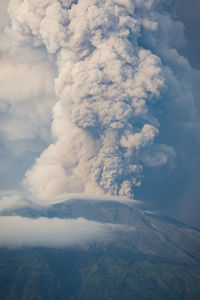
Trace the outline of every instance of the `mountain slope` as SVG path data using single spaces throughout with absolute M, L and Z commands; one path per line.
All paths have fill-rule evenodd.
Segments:
M 77 199 L 57 204 L 47 208 L 33 207 L 26 207 L 14 210 L 4 211 L 1 215 L 19 215 L 33 218 L 44 217 L 75 218 L 80 217 L 101 222 L 120 224 L 126 225 L 123 230 L 119 230 L 101 241 L 88 244 L 82 244 L 78 247 L 71 247 L 59 249 L 31 247 L 16 249 L 0 248 L 0 299 L 41 299 L 98 300 L 103 299 L 107 300 L 152 299 L 186 299 L 191 300 L 200 299 L 200 232 L 174 220 L 154 213 L 145 211 L 142 207 L 133 204 L 108 201 L 88 201 Z

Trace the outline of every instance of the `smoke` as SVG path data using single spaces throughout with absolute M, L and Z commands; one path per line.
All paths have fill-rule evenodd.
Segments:
M 35 197 L 48 202 L 48 199 L 64 193 L 104 194 L 133 198 L 135 188 L 141 185 L 144 168 L 149 167 L 161 167 L 166 165 L 170 168 L 174 167 L 175 150 L 173 146 L 173 139 L 168 138 L 169 133 L 180 128 L 190 131 L 196 126 L 193 121 L 196 113 L 193 102 L 193 96 L 185 74 L 191 70 L 186 59 L 179 55 L 177 48 L 184 46 L 183 25 L 171 19 L 164 8 L 165 1 L 151 0 L 147 1 L 133 0 L 45 0 L 41 1 L 11 0 L 8 9 L 10 24 L 3 33 L 3 37 L 6 42 L 2 51 L 5 56 L 8 41 L 13 43 L 8 55 L 0 64 L 6 70 L 0 79 L 3 86 L 0 97 L 6 98 L 6 104 L 10 109 L 3 115 L 1 131 L 9 140 L 24 140 L 39 138 L 49 142 L 48 126 L 52 117 L 51 129 L 52 141 L 27 172 L 23 184 Z M 10 74 L 20 74 L 15 82 L 12 90 L 7 88 Z M 20 58 L 16 59 L 18 53 L 27 58 L 25 63 L 20 63 Z M 57 99 L 53 96 L 52 87 L 55 75 L 55 91 Z M 171 124 L 177 117 L 178 121 Z
M 131 229 L 127 226 L 117 225 L 89 221 L 83 218 L 73 219 L 67 219 L 51 218 L 53 219 L 45 218 L 32 219 L 15 216 L 10 217 L 4 216 L 6 217 L 0 217 L 0 224 L 1 228 L 0 235 L 0 247 L 16 247 L 31 246 L 54 247 L 62 247 L 71 246 L 89 243 L 95 241 L 99 241 L 106 238 L 111 238 L 111 236 L 115 231 Z

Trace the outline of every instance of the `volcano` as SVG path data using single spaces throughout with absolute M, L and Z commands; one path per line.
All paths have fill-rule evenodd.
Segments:
M 145 209 L 142 205 L 132 202 L 100 201 L 76 199 L 72 199 L 46 207 L 42 207 L 31 205 L 15 209 L 9 209 L 1 212 L 1 216 L 19 216 L 34 219 L 43 217 L 47 218 L 72 219 L 82 218 L 89 220 L 107 224 L 116 224 L 120 225 L 118 230 L 108 236 L 97 241 L 64 247 L 24 247 L 15 248 L 0 247 L 0 299 L 45 299 L 94 300 L 111 299 L 115 300 L 150 299 L 186 299 L 191 300 L 200 298 L 200 232 L 196 229 L 192 228 L 173 219 Z

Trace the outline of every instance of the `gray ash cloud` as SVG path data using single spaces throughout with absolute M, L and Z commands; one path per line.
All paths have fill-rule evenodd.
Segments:
M 173 20 L 163 7 L 163 1 L 115 0 L 92 0 L 66 1 L 49 0 L 41 1 L 11 0 L 9 6 L 10 25 L 6 30 L 7 36 L 12 39 L 17 47 L 32 47 L 36 51 L 45 47 L 50 59 L 56 68 L 55 91 L 57 98 L 53 105 L 47 106 L 52 108 L 52 117 L 51 132 L 53 141 L 43 152 L 26 174 L 24 184 L 33 194 L 45 201 L 50 197 L 69 192 L 116 195 L 133 198 L 135 188 L 141 185 L 144 168 L 149 167 L 174 166 L 175 150 L 164 136 L 167 129 L 172 127 L 169 121 L 166 126 L 167 117 L 180 114 L 180 126 L 191 129 L 196 112 L 193 101 L 193 96 L 185 74 L 191 69 L 186 59 L 179 55 L 177 49 L 185 43 L 182 23 Z M 160 130 L 163 136 L 159 142 Z M 165 129 L 161 129 L 164 123 Z M 162 124 L 163 115 L 165 120 Z

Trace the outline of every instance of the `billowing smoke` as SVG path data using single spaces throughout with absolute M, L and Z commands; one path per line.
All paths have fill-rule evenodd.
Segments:
M 11 0 L 8 11 L 12 23 L 5 33 L 17 44 L 23 47 L 32 46 L 36 49 L 41 49 L 45 46 L 51 61 L 56 61 L 57 75 L 55 82 L 55 90 L 57 101 L 53 108 L 53 120 L 51 126 L 53 141 L 37 160 L 31 169 L 27 172 L 24 184 L 35 195 L 44 200 L 63 193 L 78 193 L 118 195 L 132 198 L 135 187 L 140 186 L 143 174 L 143 169 L 147 167 L 160 167 L 165 164 L 174 165 L 175 150 L 163 139 L 162 120 L 165 127 L 172 128 L 171 123 L 166 121 L 173 115 L 179 115 L 179 122 L 178 126 L 191 127 L 191 121 L 195 114 L 192 95 L 185 74 L 190 68 L 187 60 L 180 56 L 176 49 L 184 44 L 183 27 L 181 23 L 173 21 L 163 8 L 166 1 L 159 0 L 44 0 Z

